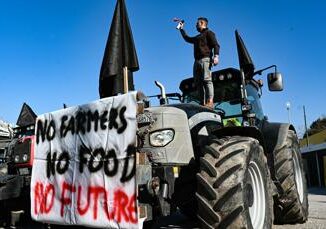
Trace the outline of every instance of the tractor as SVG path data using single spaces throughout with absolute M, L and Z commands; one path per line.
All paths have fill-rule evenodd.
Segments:
M 291 124 L 270 122 L 263 112 L 260 100 L 263 85 L 261 80 L 256 80 L 256 75 L 261 75 L 263 71 L 274 68 L 273 72 L 267 74 L 268 87 L 270 91 L 283 91 L 282 76 L 275 65 L 256 71 L 245 45 L 238 32 L 236 30 L 236 38 L 240 65 L 240 69 L 228 68 L 212 72 L 214 91 L 214 110 L 201 106 L 198 90 L 193 78 L 184 79 L 179 86 L 182 93 L 166 93 L 162 83 L 156 82 L 162 92 L 158 95 L 152 96 L 160 99 L 160 106 L 149 107 L 148 97 L 142 100 L 145 109 L 137 114 L 138 128 L 138 146 L 136 174 L 138 190 L 139 217 L 153 222 L 148 227 L 156 228 L 155 222 L 161 218 L 179 212 L 198 221 L 201 228 L 271 228 L 273 224 L 288 224 L 305 223 L 308 215 L 308 206 L 306 182 L 296 130 Z M 178 99 L 180 103 L 169 104 L 170 99 Z
M 143 223 L 144 228 L 158 228 L 160 219 L 175 215 L 183 215 L 199 223 L 201 228 L 271 228 L 273 223 L 280 224 L 289 224 L 304 223 L 308 216 L 308 204 L 306 183 L 298 141 L 295 129 L 291 124 L 270 122 L 263 112 L 260 100 L 262 93 L 262 81 L 256 79 L 256 75 L 260 75 L 267 69 L 274 68 L 274 72 L 267 74 L 269 91 L 283 91 L 282 78 L 275 65 L 256 71 L 248 52 L 239 34 L 236 31 L 236 38 L 240 65 L 240 69 L 228 68 L 212 72 L 214 91 L 214 110 L 201 105 L 197 86 L 192 78 L 184 79 L 179 86 L 182 93 L 165 93 L 165 88 L 161 83 L 155 82 L 162 92 L 158 95 L 152 96 L 159 98 L 160 106 L 149 106 L 149 98 L 138 92 L 136 174 L 138 213 L 139 223 Z M 17 181 L 17 185 L 11 188 L 11 193 L 17 193 L 10 202 L 20 204 L 29 203 L 29 195 L 31 168 L 33 163 L 35 114 L 25 104 L 20 115 L 23 119 L 16 124 L 21 127 L 15 130 L 15 136 L 8 146 L 12 171 L 9 175 Z M 8 190 L 10 180 L 6 179 L 1 188 Z M 21 207 L 28 212 L 29 206 Z M 177 103 L 169 103 L 176 99 Z
M 29 198 L 30 194 L 30 189 L 31 173 L 34 156 L 34 127 L 36 115 L 28 105 L 24 103 L 17 121 L 17 126 L 12 131 L 11 137 L 5 140 L 0 140 L 0 147 L 2 142 L 5 143 L 2 156 L 2 166 L 0 163 L 0 208 L 2 213 L 0 219 L 0 226 L 16 226 L 29 220 L 30 202 Z

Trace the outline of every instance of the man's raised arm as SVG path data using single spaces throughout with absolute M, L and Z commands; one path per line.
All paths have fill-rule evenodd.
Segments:
M 186 42 L 190 43 L 194 43 L 195 38 L 194 37 L 190 37 L 188 36 L 183 28 L 180 28 L 180 31 L 182 36 Z

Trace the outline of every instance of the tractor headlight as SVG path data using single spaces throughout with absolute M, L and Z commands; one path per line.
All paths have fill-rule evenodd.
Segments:
M 23 156 L 23 161 L 26 162 L 28 158 L 28 156 L 29 155 L 25 154 Z
M 166 130 L 163 130 L 154 132 L 150 134 L 150 143 L 152 146 L 161 147 L 165 146 L 171 142 L 173 140 L 174 136 L 174 131 L 170 129 Z
M 17 155 L 14 157 L 14 160 L 17 164 L 19 161 L 19 155 Z

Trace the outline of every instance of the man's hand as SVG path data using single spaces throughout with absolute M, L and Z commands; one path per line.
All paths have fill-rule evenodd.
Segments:
M 213 63 L 215 67 L 219 62 L 219 56 L 217 55 L 215 55 L 213 59 Z

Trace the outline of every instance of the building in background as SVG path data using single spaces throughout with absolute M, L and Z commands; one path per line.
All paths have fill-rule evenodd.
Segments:
M 326 129 L 306 138 L 301 139 L 300 142 L 301 151 L 305 170 L 306 171 L 307 183 L 308 187 L 326 187 Z

